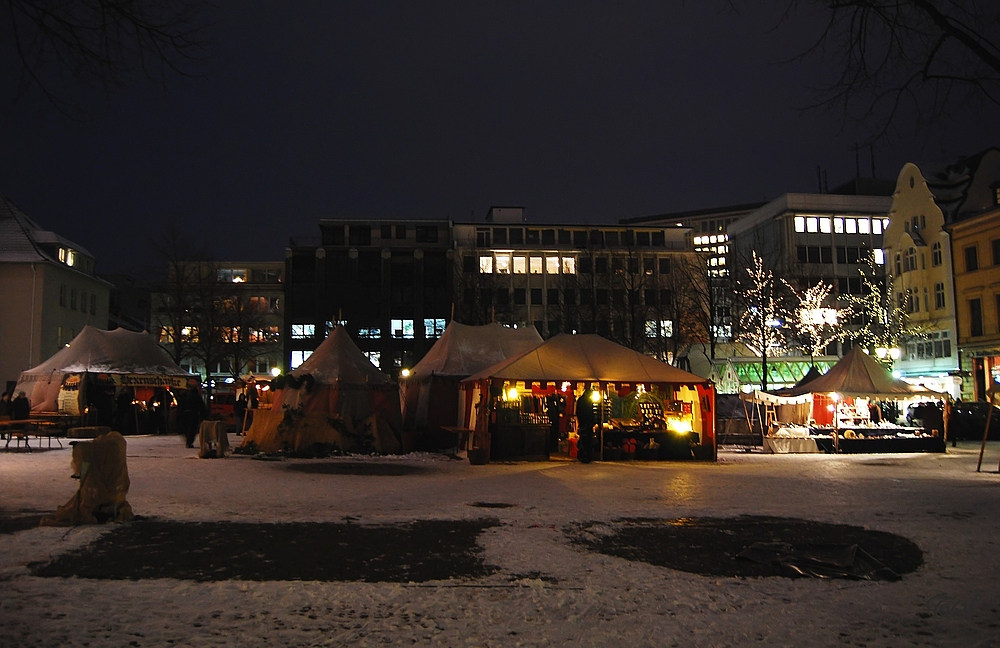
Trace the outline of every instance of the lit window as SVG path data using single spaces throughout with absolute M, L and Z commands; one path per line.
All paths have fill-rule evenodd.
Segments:
M 72 250 L 67 250 L 66 257 L 66 261 L 65 261 L 68 266 L 74 266 L 76 262 L 76 253 Z
M 845 219 L 845 230 L 847 234 L 853 234 L 857 233 L 857 219 Z
M 576 257 L 562 257 L 562 270 L 563 274 L 576 274 Z
M 545 270 L 547 274 L 559 274 L 560 263 L 559 262 L 559 257 L 545 257 Z
M 665 338 L 669 338 L 673 337 L 673 324 L 672 320 L 660 320 L 660 333 L 661 337 Z
M 361 339 L 377 339 L 381 338 L 381 332 L 380 328 L 374 327 L 370 327 L 366 328 L 360 328 L 357 336 Z
M 870 234 L 870 219 L 866 218 L 857 219 L 858 231 L 859 234 Z
M 805 218 L 797 215 L 794 219 L 794 228 L 796 232 L 805 232 Z
M 526 258 L 522 256 L 514 256 L 513 259 L 513 270 L 515 274 L 526 274 Z
M 414 336 L 414 323 L 412 319 L 393 319 L 391 322 L 392 337 L 398 339 L 412 339 Z
M 834 233 L 844 233 L 844 218 L 834 218 L 833 221 Z
M 542 274 L 543 261 L 541 257 L 530 257 L 530 261 L 529 266 L 530 274 Z
M 428 338 L 438 338 L 443 334 L 446 324 L 445 319 L 441 318 L 433 319 L 424 319 L 425 337 Z
M 380 368 L 380 351 L 363 351 L 365 356 L 375 367 Z
M 818 231 L 818 219 L 815 217 L 806 217 L 806 231 L 810 233 L 814 233 Z
M 883 233 L 882 219 L 877 219 L 872 219 L 872 233 L 877 235 Z
M 307 359 L 312 355 L 312 351 L 293 350 L 291 353 L 291 368 L 293 369 L 299 366 Z
M 493 273 L 493 256 L 481 256 L 479 259 L 479 267 L 480 273 L 489 274 Z
M 498 254 L 496 257 L 496 272 L 500 274 L 509 274 L 510 272 L 511 256 L 507 254 Z
M 657 337 L 657 320 L 646 320 L 645 325 L 645 334 L 647 338 L 654 339 Z
M 59 248 L 58 253 L 58 258 L 60 262 L 65 262 L 66 260 L 66 249 L 64 248 Z
M 315 324 L 292 324 L 291 329 L 291 335 L 292 339 L 306 339 L 314 337 L 315 333 Z
M 882 265 L 885 263 L 884 251 L 881 248 L 877 248 L 873 250 L 875 264 Z
M 827 217 L 819 218 L 820 230 L 823 233 L 831 233 L 831 219 Z

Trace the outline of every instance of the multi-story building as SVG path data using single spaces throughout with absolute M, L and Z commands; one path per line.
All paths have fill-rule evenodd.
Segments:
M 533 326 L 546 338 L 562 333 L 597 333 L 625 345 L 682 365 L 698 324 L 681 320 L 678 310 L 684 308 L 680 289 L 691 286 L 679 260 L 693 256 L 690 246 L 690 228 L 679 226 L 540 224 L 526 222 L 521 207 L 491 208 L 485 223 L 453 223 L 455 263 L 455 318 L 464 323 L 481 324 L 493 321 L 514 326 Z
M 175 359 L 181 367 L 214 383 L 229 382 L 247 374 L 266 375 L 284 370 L 282 338 L 284 323 L 284 263 L 280 261 L 224 262 L 175 262 L 170 263 L 166 284 L 161 291 L 152 295 L 153 327 L 161 344 Z
M 954 263 L 954 289 L 956 309 L 958 342 L 963 373 L 971 378 L 963 387 L 963 398 L 986 399 L 988 389 L 1000 389 L 1000 275 L 1000 150 L 991 149 L 946 169 L 938 178 L 942 185 L 949 180 L 953 190 L 947 194 L 951 199 L 944 203 L 951 216 L 945 229 L 950 233 Z
M 895 306 L 904 313 L 900 358 L 892 366 L 906 381 L 940 391 L 949 391 L 955 398 L 960 395 L 959 361 L 956 324 L 956 304 L 953 291 L 953 267 L 950 235 L 945 228 L 945 214 L 938 205 L 931 187 L 916 165 L 908 162 L 899 173 L 888 222 L 883 235 L 883 247 L 887 261 L 887 279 Z
M 345 326 L 362 351 L 383 371 L 393 374 L 419 360 L 441 334 L 451 317 L 453 264 L 451 225 L 448 220 L 418 220 L 324 219 L 319 222 L 321 238 L 316 242 L 293 238 L 286 250 L 285 358 L 292 369 L 306 359 L 337 323 Z
M 291 368 L 303 362 L 336 324 L 343 324 L 371 361 L 392 376 L 418 362 L 452 320 L 474 325 L 494 321 L 515 326 L 535 326 L 546 338 L 562 332 L 596 332 L 667 358 L 681 355 L 684 346 L 676 312 L 681 307 L 676 284 L 684 282 L 675 270 L 678 257 L 690 254 L 688 227 L 552 225 L 526 223 L 520 207 L 493 207 L 484 222 L 455 223 L 448 220 L 328 219 L 320 221 L 321 239 L 317 242 L 294 238 L 286 251 L 285 356 Z
M 42 362 L 68 343 L 87 325 L 107 329 L 110 285 L 95 275 L 95 258 L 81 246 L 41 227 L 5 198 L 0 197 L 0 301 L 3 305 L 0 315 L 0 386 L 12 385 L 22 371 Z

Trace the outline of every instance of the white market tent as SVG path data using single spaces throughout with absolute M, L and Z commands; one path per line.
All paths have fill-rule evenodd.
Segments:
M 59 394 L 69 380 L 76 383 L 74 391 L 78 391 L 85 375 L 94 375 L 117 386 L 128 387 L 161 387 L 188 388 L 199 383 L 198 377 L 180 368 L 150 334 L 118 329 L 106 331 L 87 325 L 69 344 L 39 365 L 21 373 L 14 393 L 23 390 L 30 399 L 33 412 L 60 412 Z

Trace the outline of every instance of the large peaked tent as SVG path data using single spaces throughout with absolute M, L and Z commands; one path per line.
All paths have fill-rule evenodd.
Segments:
M 120 329 L 109 331 L 101 330 L 88 325 L 66 346 L 39 365 L 21 373 L 16 389 L 25 391 L 35 412 L 50 412 L 59 410 L 59 393 L 68 377 L 75 376 L 76 389 L 87 382 L 82 379 L 87 375 L 95 375 L 122 387 L 164 387 L 187 388 L 198 385 L 198 377 L 181 369 L 151 335 Z
M 399 451 L 400 412 L 398 386 L 374 366 L 355 344 L 343 327 L 337 327 L 302 364 L 292 371 L 272 397 L 270 410 L 257 410 L 243 445 L 254 443 L 263 453 L 282 450 L 303 451 L 316 444 L 333 445 L 345 451 L 360 451 L 371 447 L 384 454 Z M 280 385 L 283 380 L 277 379 L 272 385 Z
M 442 427 L 466 427 L 469 422 L 465 417 L 471 392 L 461 389 L 460 381 L 485 368 L 538 346 L 543 341 L 534 327 L 512 328 L 493 323 L 481 326 L 466 325 L 453 321 L 447 326 L 441 337 L 401 383 L 404 430 L 422 430 L 428 436 L 422 443 L 434 445 L 433 438 Z
M 924 395 L 936 397 L 943 397 L 941 393 L 913 385 L 893 377 L 889 371 L 868 354 L 859 346 L 854 346 L 825 374 L 782 392 L 782 395 L 795 396 L 810 393 L 836 393 L 842 396 L 880 398 L 904 398 Z

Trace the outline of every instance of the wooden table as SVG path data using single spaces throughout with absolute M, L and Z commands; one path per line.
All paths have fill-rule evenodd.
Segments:
M 9 447 L 9 443 L 16 437 L 18 448 L 22 439 L 26 448 L 31 449 L 28 440 L 29 434 L 39 439 L 44 438 L 48 439 L 48 447 L 51 448 L 51 441 L 54 437 L 61 448 L 63 447 L 59 436 L 65 435 L 65 431 L 68 421 L 64 419 L 45 417 L 33 417 L 28 419 L 18 420 L 8 420 L 0 421 L 0 430 L 4 431 L 7 437 L 5 448 Z

